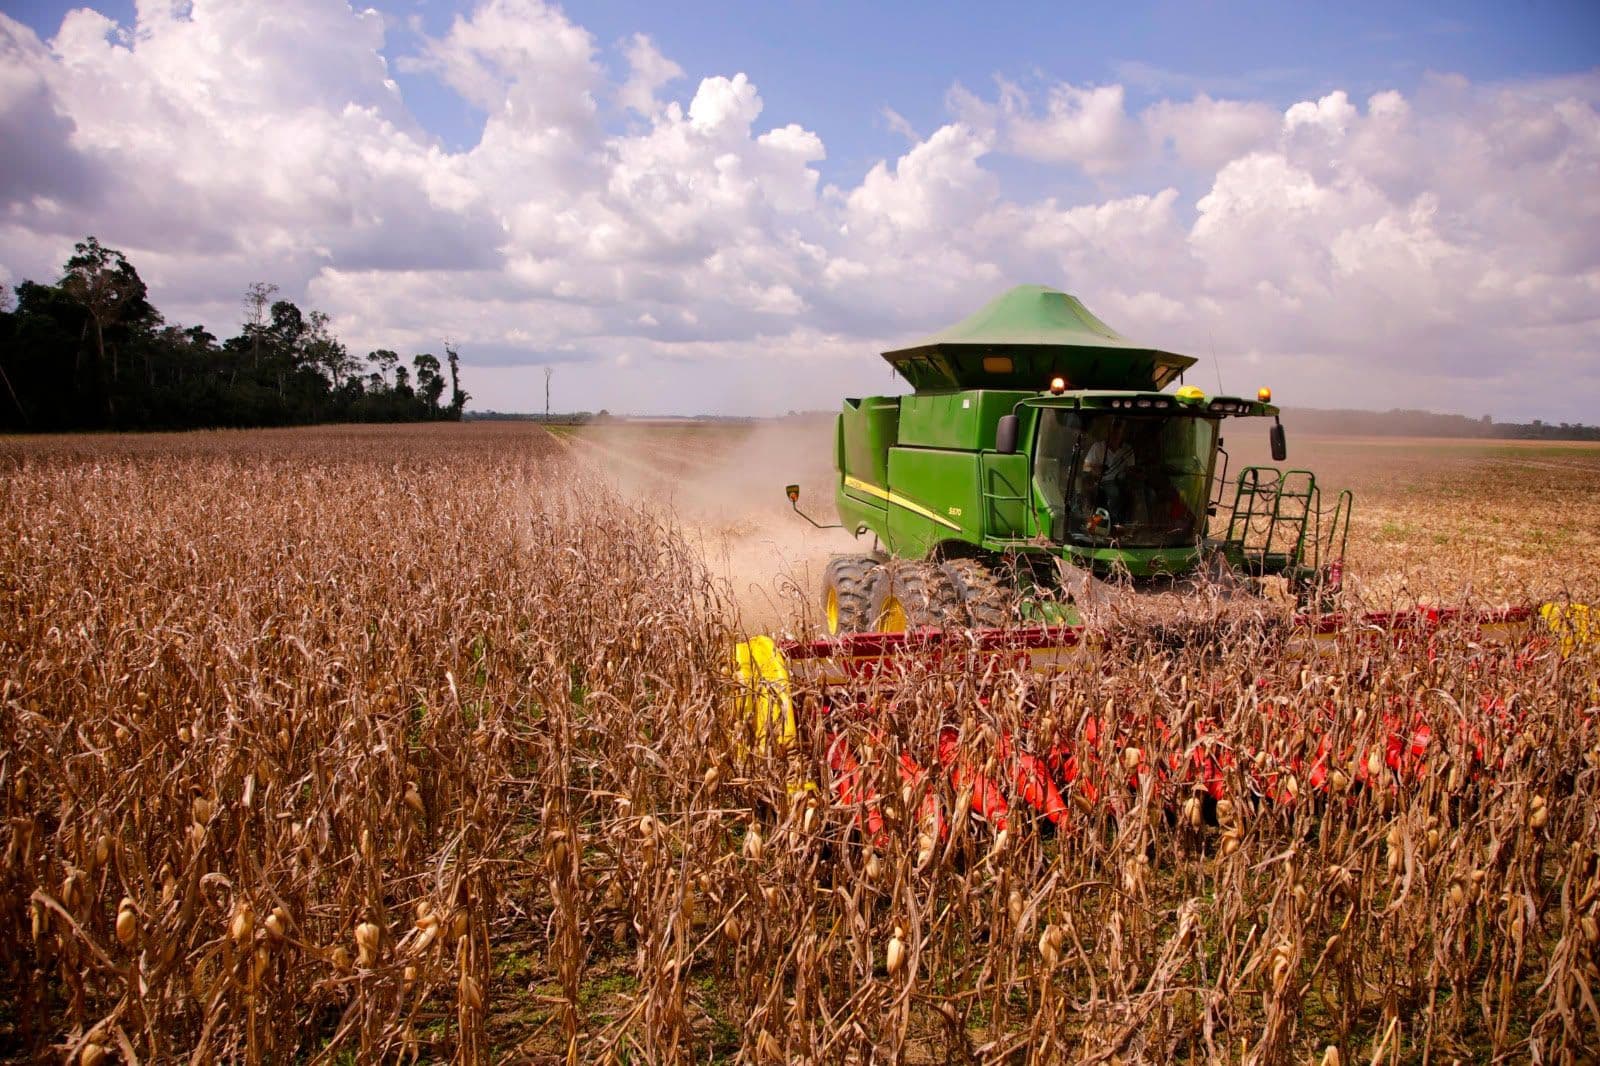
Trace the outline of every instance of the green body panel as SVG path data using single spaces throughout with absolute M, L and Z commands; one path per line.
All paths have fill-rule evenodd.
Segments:
M 886 536 L 880 537 L 892 553 L 909 557 L 923 557 L 939 544 L 954 540 L 976 543 L 982 538 L 982 513 L 978 498 L 979 460 L 977 452 L 897 447 L 889 450 L 889 485 L 896 498 L 888 507 Z
M 1162 575 L 1180 575 L 1192 569 L 1200 560 L 1199 547 L 1140 549 L 1119 548 L 1115 549 L 1091 549 L 1074 546 L 1062 546 L 1057 553 L 1083 567 L 1102 571 L 1117 568 L 1125 569 L 1132 577 L 1141 578 Z
M 837 467 L 875 485 L 887 485 L 888 449 L 897 443 L 900 412 L 900 397 L 870 397 L 863 400 L 846 400 L 838 425 L 838 445 L 836 450 Z
M 979 456 L 981 524 L 983 543 L 1024 539 L 1032 536 L 1036 526 L 1030 517 L 1035 503 L 1031 483 L 1028 456 L 1022 453 L 1003 455 L 988 450 Z
M 953 449 L 976 451 L 993 447 L 995 428 L 1000 417 L 1010 412 L 1017 403 L 1031 397 L 1035 393 L 1012 390 L 964 390 L 919 394 L 900 398 L 898 444 L 904 446 Z

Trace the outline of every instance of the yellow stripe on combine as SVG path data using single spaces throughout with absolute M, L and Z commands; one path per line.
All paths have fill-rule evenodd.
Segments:
M 846 475 L 844 481 L 846 486 L 879 498 L 920 515 L 953 530 L 960 530 L 961 526 L 904 497 L 877 486 Z

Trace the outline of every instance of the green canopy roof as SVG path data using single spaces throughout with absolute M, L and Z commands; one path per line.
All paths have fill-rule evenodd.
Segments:
M 884 358 L 918 391 L 975 388 L 1023 388 L 1043 391 L 1054 376 L 1065 378 L 1069 389 L 1160 389 L 1197 361 L 1191 357 L 1145 347 L 1115 332 L 1070 294 L 1038 285 L 1025 285 L 1011 289 L 962 321 L 908 347 L 883 353 Z

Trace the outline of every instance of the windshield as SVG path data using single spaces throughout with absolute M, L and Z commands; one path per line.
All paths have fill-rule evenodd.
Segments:
M 1190 416 L 1143 416 L 1058 409 L 1041 409 L 1034 478 L 1049 511 L 1052 541 L 1090 547 L 1161 548 L 1194 545 L 1204 525 L 1216 431 L 1214 419 Z

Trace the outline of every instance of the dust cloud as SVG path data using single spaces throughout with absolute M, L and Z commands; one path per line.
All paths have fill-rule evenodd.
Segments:
M 822 572 L 830 555 L 870 549 L 841 529 L 817 530 L 792 511 L 783 486 L 801 484 L 801 508 L 822 524 L 834 522 L 833 418 L 807 417 L 754 423 L 623 423 L 586 426 L 570 436 L 574 455 L 595 463 L 626 497 L 641 499 L 671 514 L 692 546 L 700 550 L 713 577 L 725 584 L 737 611 L 734 627 L 745 633 L 800 634 L 816 626 Z

